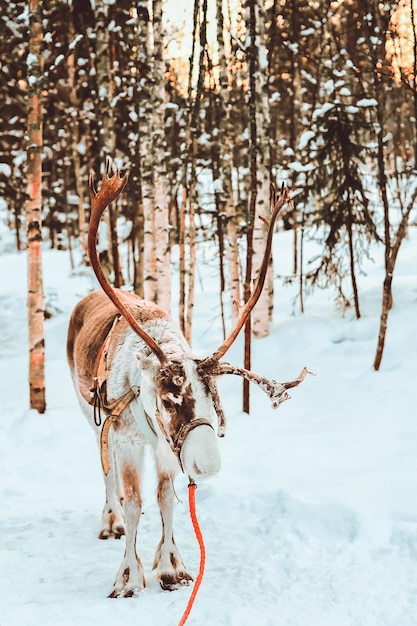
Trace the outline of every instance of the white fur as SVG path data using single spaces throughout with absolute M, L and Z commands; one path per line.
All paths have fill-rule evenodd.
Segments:
M 186 474 L 195 481 L 215 475 L 220 470 L 220 454 L 217 441 L 217 437 L 213 429 L 206 425 L 200 425 L 189 432 L 184 442 L 181 453 L 181 460 Z
M 142 508 L 141 497 L 141 478 L 143 471 L 144 447 L 148 442 L 154 450 L 158 477 L 158 500 L 162 522 L 162 537 L 156 551 L 153 569 L 163 589 L 174 589 L 192 579 L 183 564 L 173 536 L 174 477 L 180 470 L 179 461 L 169 446 L 156 419 L 157 405 L 162 422 L 169 426 L 170 416 L 156 397 L 155 378 L 161 368 L 158 360 L 132 330 L 128 329 L 118 340 L 107 360 L 109 375 L 107 381 L 107 396 L 112 399 L 120 398 L 129 388 L 140 386 L 140 395 L 125 409 L 117 423 L 110 429 L 109 444 L 109 474 L 105 476 L 106 502 L 103 512 L 101 538 L 116 537 L 126 533 L 126 550 L 113 587 L 112 597 L 136 595 L 145 585 L 143 568 L 136 551 L 136 536 Z M 106 302 L 106 298 L 95 292 L 82 300 L 76 308 L 70 322 L 69 335 L 69 358 L 74 382 L 82 409 L 100 440 L 100 430 L 94 422 L 93 410 L 87 401 L 90 384 L 90 369 L 86 367 L 86 345 L 94 332 L 96 316 Z M 188 346 L 174 321 L 161 311 L 150 304 L 152 312 L 146 330 L 151 333 L 168 358 L 182 363 L 194 400 L 195 418 L 211 419 L 213 412 L 212 401 L 197 373 L 196 363 L 190 355 Z M 209 426 L 200 425 L 188 433 L 182 448 L 181 460 L 186 473 L 196 481 L 215 474 L 221 465 L 216 435 Z M 144 308 L 150 303 L 128 297 L 132 305 Z

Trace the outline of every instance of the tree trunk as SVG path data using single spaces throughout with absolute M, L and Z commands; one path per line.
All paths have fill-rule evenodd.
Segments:
M 410 1 L 411 16 L 411 20 L 413 40 L 413 75 L 412 84 L 413 98 L 414 120 L 414 169 L 417 169 L 417 27 L 415 11 L 414 0 Z
M 45 391 L 45 377 L 44 372 L 45 362 L 44 313 L 42 271 L 42 235 L 41 212 L 42 196 L 41 192 L 42 178 L 42 163 L 41 159 L 42 147 L 42 89 L 43 67 L 42 44 L 43 40 L 42 25 L 42 6 L 40 0 L 29 0 L 29 26 L 30 30 L 28 68 L 28 115 L 27 174 L 27 193 L 28 197 L 26 212 L 27 254 L 28 289 L 29 363 L 30 409 L 36 409 L 40 414 L 46 410 Z
M 152 134 L 153 138 L 154 165 L 155 205 L 155 223 L 156 235 L 155 242 L 156 264 L 157 304 L 169 313 L 171 306 L 170 255 L 169 226 L 169 205 L 167 195 L 166 147 L 165 128 L 164 98 L 165 86 L 165 71 L 163 53 L 164 47 L 162 21 L 162 0 L 153 0 L 153 33 L 154 37 L 153 94 Z
M 417 189 L 416 187 L 404 212 L 395 237 L 393 246 L 390 251 L 383 287 L 382 306 L 376 354 L 373 365 L 375 370 L 378 371 L 381 364 L 385 342 L 389 313 L 392 307 L 392 286 L 393 274 L 399 250 L 402 242 L 406 234 L 410 215 L 417 197 Z
M 376 371 L 379 370 L 382 358 L 385 342 L 386 331 L 387 331 L 388 318 L 391 307 L 392 297 L 392 283 L 393 275 L 391 270 L 387 270 L 383 285 L 382 307 L 381 311 L 379 332 L 378 337 L 377 348 L 373 366 Z
M 87 232 L 88 228 L 86 221 L 84 204 L 85 198 L 85 192 L 81 174 L 81 161 L 78 149 L 80 138 L 78 121 L 79 103 L 77 95 L 75 76 L 75 53 L 72 49 L 68 56 L 67 62 L 69 99 L 71 106 L 69 112 L 70 117 L 69 124 L 71 139 L 71 145 L 72 159 L 74 170 L 75 186 L 78 198 L 78 213 L 79 235 L 81 248 L 85 256 L 87 251 Z M 73 3 L 69 5 L 70 17 L 68 25 L 69 31 L 69 39 L 71 43 L 75 36 Z
M 305 222 L 304 207 L 302 207 L 301 212 L 300 238 L 299 251 L 299 280 L 299 287 L 300 309 L 301 313 L 304 314 L 304 251 L 304 244 Z
M 250 0 L 250 4 L 253 4 L 252 49 L 254 67 L 250 69 L 253 93 L 254 105 L 252 114 L 256 116 L 256 134 L 253 138 L 257 161 L 256 180 L 257 188 L 256 205 L 252 206 L 253 224 L 253 278 L 257 275 L 262 262 L 266 232 L 265 225 L 257 215 L 268 217 L 270 208 L 270 150 L 269 145 L 270 123 L 268 95 L 268 70 L 267 61 L 266 38 L 264 29 L 265 17 L 261 0 Z M 271 277 L 272 263 L 268 266 L 268 275 L 266 283 L 270 285 L 270 289 L 264 289 L 253 311 L 253 334 L 257 337 L 266 337 L 269 331 L 270 304 L 272 300 L 273 292 Z
M 143 3 L 138 6 L 138 33 L 137 42 L 138 74 L 140 78 L 140 91 L 138 95 L 140 99 L 138 128 L 141 181 L 141 191 L 143 214 L 143 291 L 145 299 L 156 302 L 157 298 L 156 257 L 155 206 L 154 167 L 154 159 L 152 133 L 153 101 L 151 60 L 152 52 L 151 38 L 152 34 L 151 21 L 147 5 Z
M 21 252 L 22 247 L 20 231 L 21 223 L 20 224 L 21 210 L 21 192 L 18 190 L 16 190 L 16 198 L 14 204 L 14 210 L 13 210 L 15 230 L 16 250 Z
M 179 252 L 179 324 L 183 334 L 185 331 L 185 319 L 186 297 L 186 255 L 185 250 L 186 230 L 185 226 L 187 199 L 187 191 L 184 184 L 182 191 L 182 197 L 179 212 L 178 234 Z
M 290 58 L 291 66 L 291 80 L 292 96 L 290 99 L 291 112 L 290 113 L 290 145 L 294 155 L 296 154 L 300 123 L 303 117 L 302 112 L 302 101 L 301 78 L 298 47 L 294 49 Z M 300 19 L 299 4 L 298 0 L 291 0 L 291 39 L 297 47 L 300 37 Z M 293 214 L 293 273 L 296 277 L 298 270 L 298 218 L 297 213 L 294 209 Z
M 194 300 L 195 275 L 196 267 L 195 232 L 195 210 L 197 195 L 197 172 L 198 130 L 200 126 L 200 101 L 203 93 L 205 72 L 204 62 L 207 44 L 207 0 L 203 0 L 201 11 L 201 22 L 199 36 L 199 53 L 197 85 L 193 100 L 192 74 L 190 73 L 189 93 L 190 113 L 186 144 L 188 153 L 184 165 L 185 174 L 184 178 L 187 191 L 188 207 L 188 287 L 186 297 L 184 321 L 184 332 L 186 340 L 191 344 Z M 193 37 L 193 50 L 195 50 L 197 31 L 196 24 L 194 24 Z M 194 15 L 198 15 L 198 0 L 195 0 Z M 193 59 L 189 65 L 193 66 Z
M 112 101 L 114 96 L 113 65 L 115 60 L 114 46 L 109 29 L 109 6 L 105 0 L 96 0 L 96 53 L 97 59 L 96 64 L 98 94 L 99 128 L 100 147 L 102 156 L 114 156 L 115 146 L 115 131 Z M 117 220 L 117 209 L 110 204 L 106 213 L 107 236 L 108 240 L 107 247 L 110 265 L 113 270 L 114 280 L 114 286 L 119 287 L 123 284 L 118 245 Z
M 247 50 L 249 81 L 248 105 L 249 113 L 249 152 L 250 184 L 249 203 L 247 215 L 246 248 L 246 265 L 244 287 L 244 302 L 248 301 L 251 289 L 253 261 L 253 229 L 254 217 L 257 199 L 257 178 L 258 174 L 257 147 L 256 85 L 255 77 L 257 69 L 256 28 L 256 0 L 248 0 L 246 6 L 247 15 L 246 20 L 250 43 Z M 251 340 L 252 330 L 251 316 L 249 316 L 244 329 L 244 366 L 247 370 L 251 370 Z M 243 385 L 243 403 L 242 410 L 248 414 L 250 410 L 250 393 L 249 382 L 244 378 Z
M 218 134 L 219 168 L 219 201 L 221 213 L 225 213 L 227 242 L 226 250 L 228 265 L 230 295 L 232 312 L 232 317 L 235 318 L 238 309 L 233 303 L 240 303 L 241 297 L 241 283 L 239 267 L 238 224 L 239 217 L 237 213 L 234 198 L 232 182 L 232 168 L 233 156 L 232 149 L 235 132 L 232 124 L 231 115 L 232 106 L 230 94 L 231 87 L 229 83 L 229 76 L 224 37 L 223 10 L 223 0 L 216 0 L 217 39 L 219 58 L 219 97 Z
M 354 302 L 356 317 L 359 320 L 361 316 L 359 302 L 359 298 L 356 278 L 355 269 L 355 261 L 354 252 L 353 237 L 352 220 L 353 222 L 352 213 L 352 209 L 349 205 L 347 220 L 348 242 L 349 251 L 350 267 L 350 271 L 353 294 L 354 298 Z M 347 201 L 350 202 L 350 199 Z
M 191 195 L 189 206 L 189 228 L 188 239 L 189 253 L 188 286 L 186 302 L 187 304 L 185 314 L 185 337 L 190 346 L 192 342 L 192 328 L 195 288 L 196 257 L 195 236 L 195 183 L 193 183 L 190 195 Z
M 132 215 L 131 247 L 134 266 L 133 271 L 133 291 L 142 298 L 144 297 L 144 285 L 143 281 L 144 277 L 144 229 L 143 204 L 136 194 L 134 194 L 135 202 L 133 206 Z M 136 182 L 139 184 L 139 177 Z

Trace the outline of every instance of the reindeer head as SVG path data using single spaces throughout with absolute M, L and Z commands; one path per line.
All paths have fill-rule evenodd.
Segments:
M 212 425 L 213 405 L 209 388 L 203 378 L 199 375 L 196 360 L 192 357 L 181 355 L 178 360 L 170 359 L 161 364 L 152 356 L 145 356 L 139 353 L 137 356 L 142 370 L 141 395 L 145 411 L 148 416 L 155 416 L 154 428 L 162 433 L 168 445 L 176 456 L 184 472 L 194 479 L 207 477 L 216 474 L 220 467 L 220 456 L 216 436 Z
M 88 240 L 88 250 L 92 266 L 103 289 L 135 332 L 145 343 L 151 351 L 151 355 L 137 354 L 142 371 L 141 386 L 141 396 L 146 414 L 155 420 L 154 431 L 163 434 L 163 438 L 177 458 L 183 470 L 193 478 L 209 476 L 217 472 L 221 463 L 215 435 L 211 422 L 214 407 L 218 417 L 218 436 L 225 436 L 226 420 L 217 389 L 216 381 L 219 376 L 226 374 L 236 374 L 256 383 L 271 399 L 274 408 L 289 397 L 287 389 L 298 385 L 305 377 L 307 369 L 303 369 L 296 380 L 284 383 L 269 380 L 241 367 L 233 366 L 220 360 L 229 349 L 247 320 L 261 293 L 265 279 L 271 250 L 274 225 L 282 206 L 291 200 L 288 191 L 284 186 L 279 193 L 273 191 L 271 216 L 270 221 L 264 220 L 268 227 L 263 261 L 252 293 L 240 312 L 230 333 L 218 349 L 210 356 L 202 360 L 188 355 L 184 338 L 178 334 L 176 338 L 180 347 L 177 355 L 167 355 L 151 335 L 141 326 L 124 305 L 104 275 L 100 265 L 96 249 L 96 239 L 99 220 L 105 208 L 123 190 L 129 175 L 122 176 L 117 170 L 111 175 L 111 162 L 108 158 L 99 193 L 95 190 L 94 175 L 90 176 L 91 219 Z

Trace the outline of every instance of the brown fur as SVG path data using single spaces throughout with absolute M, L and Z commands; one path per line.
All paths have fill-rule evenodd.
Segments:
M 71 370 L 77 367 L 80 391 L 86 401 L 90 401 L 94 373 L 99 352 L 112 326 L 114 320 L 118 313 L 117 309 L 102 290 L 97 290 L 92 292 L 78 303 L 71 316 L 67 341 L 67 357 Z M 136 319 L 141 325 L 158 318 L 169 318 L 167 314 L 154 304 L 144 301 L 135 294 L 116 289 L 118 296 Z M 130 327 L 122 317 L 115 327 L 109 352 L 109 362 L 112 353 L 123 336 Z
M 187 385 L 185 389 L 181 391 L 181 402 L 179 403 L 173 402 L 169 396 L 167 397 L 162 390 L 161 393 L 161 398 L 165 409 L 169 412 L 171 419 L 169 426 L 169 433 L 173 439 L 175 434 L 179 432 L 181 426 L 192 421 L 196 417 L 195 412 L 195 400 L 192 394 L 191 385 Z
M 122 472 L 122 476 L 124 492 L 126 498 L 130 501 L 134 501 L 140 506 L 142 505 L 140 493 L 140 479 L 134 467 L 127 463 L 123 468 Z

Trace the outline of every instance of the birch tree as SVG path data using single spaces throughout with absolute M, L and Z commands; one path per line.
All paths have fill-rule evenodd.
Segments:
M 140 2 L 138 8 L 138 66 L 141 88 L 141 105 L 139 111 L 139 143 L 144 234 L 143 245 L 144 265 L 144 298 L 157 302 L 165 310 L 170 311 L 171 296 L 170 287 L 169 220 L 169 206 L 167 198 L 167 189 L 164 87 L 165 73 L 163 49 L 162 0 L 153 0 L 151 17 L 148 2 Z
M 109 4 L 104 0 L 96 0 L 95 6 L 96 16 L 96 61 L 99 137 L 101 156 L 114 155 L 116 142 L 115 123 L 113 112 L 114 85 L 113 72 L 115 61 L 113 50 L 114 43 L 111 37 L 111 32 L 109 28 Z M 114 275 L 113 280 L 114 286 L 119 287 L 123 284 L 118 246 L 117 219 L 117 213 L 115 207 L 110 205 L 106 213 L 106 220 L 108 232 L 108 252 L 110 265 L 113 269 Z
M 182 231 L 180 237 L 180 243 L 184 255 L 188 247 L 187 269 L 185 257 L 180 260 L 180 270 L 182 281 L 181 288 L 180 315 L 180 324 L 187 341 L 191 343 L 192 333 L 192 321 L 194 304 L 195 284 L 196 248 L 195 207 L 197 199 L 197 174 L 198 138 L 200 127 L 201 100 L 204 92 L 205 65 L 204 63 L 207 45 L 207 14 L 208 4 L 207 0 L 202 0 L 200 8 L 200 0 L 194 0 L 193 19 L 193 32 L 192 47 L 189 65 L 188 98 L 189 107 L 187 128 L 182 156 L 183 162 L 183 182 L 184 190 L 180 221 Z M 197 83 L 195 87 L 193 80 L 195 65 L 195 56 L 198 62 L 196 71 L 197 75 Z M 197 44 L 199 40 L 199 48 Z
M 166 146 L 165 125 L 165 73 L 162 16 L 162 0 L 153 0 L 153 32 L 154 46 L 153 65 L 152 130 L 154 160 L 155 211 L 155 244 L 156 266 L 157 298 L 157 304 L 166 311 L 170 311 L 171 299 L 169 227 L 169 206 L 167 196 Z
M 26 212 L 28 291 L 29 361 L 30 408 L 35 409 L 41 414 L 46 410 L 44 366 L 45 368 L 44 314 L 42 268 L 42 231 L 41 216 L 42 194 L 41 190 L 42 180 L 42 135 L 43 131 L 42 116 L 42 91 L 43 69 L 42 43 L 43 39 L 42 28 L 42 7 L 41 0 L 29 0 L 29 28 L 30 32 L 28 61 L 28 116 L 27 133 L 28 137 L 27 152 L 27 193 L 28 197 Z
M 69 124 L 71 139 L 71 153 L 74 172 L 75 186 L 78 198 L 78 220 L 80 236 L 80 242 L 82 250 L 86 255 L 87 247 L 87 226 L 84 206 L 85 198 L 85 189 L 82 178 L 81 169 L 81 160 L 78 148 L 80 140 L 78 114 L 80 105 L 77 93 L 76 76 L 75 66 L 76 62 L 76 55 L 74 45 L 70 50 L 67 61 L 68 83 L 68 95 L 70 104 L 69 111 Z M 68 26 L 70 45 L 73 45 L 76 35 L 74 25 L 74 9 L 72 3 L 69 6 L 69 19 Z
M 246 20 L 248 36 L 247 52 L 248 62 L 248 106 L 250 146 L 249 162 L 250 176 L 250 189 L 247 219 L 247 253 L 244 292 L 245 303 L 249 298 L 253 276 L 259 271 L 264 247 L 265 229 L 264 222 L 256 218 L 257 211 L 265 217 L 269 206 L 270 191 L 269 126 L 267 84 L 267 57 L 263 29 L 264 19 L 261 0 L 246 0 Z M 251 366 L 251 339 L 252 329 L 255 336 L 262 337 L 268 335 L 269 315 L 269 292 L 265 289 L 253 311 L 253 327 L 250 317 L 245 326 L 244 366 L 249 370 Z M 244 380 L 243 395 L 243 410 L 249 413 L 249 385 Z
M 237 309 L 233 303 L 241 301 L 241 284 L 239 266 L 239 254 L 238 215 L 234 199 L 232 183 L 233 143 L 234 131 L 231 114 L 232 107 L 231 96 L 231 88 L 230 84 L 232 80 L 226 51 L 223 0 L 216 0 L 216 15 L 217 33 L 219 84 L 219 110 L 220 108 L 218 135 L 219 165 L 219 179 L 214 181 L 219 200 L 219 210 L 225 214 L 227 239 L 226 253 L 228 262 L 230 297 L 232 305 L 232 313 L 235 318 Z
M 153 175 L 152 115 L 152 73 L 151 62 L 152 46 L 151 42 L 152 32 L 148 1 L 138 3 L 137 36 L 138 75 L 140 79 L 140 83 L 138 97 L 140 101 L 138 125 L 138 141 L 140 164 L 140 177 L 143 218 L 143 291 L 145 299 L 155 301 L 157 296 L 156 267 L 154 194 Z M 138 242 L 140 247 L 142 242 Z
M 268 92 L 268 68 L 265 32 L 265 14 L 262 0 L 248 0 L 246 5 L 247 21 L 250 43 L 249 80 L 250 118 L 251 152 L 251 161 L 256 160 L 256 174 L 252 163 L 251 170 L 251 176 L 256 176 L 256 182 L 252 181 L 250 214 L 248 228 L 253 228 L 252 244 L 253 248 L 253 276 L 257 274 L 261 264 L 264 247 L 265 233 L 265 225 L 258 215 L 268 218 L 271 182 L 270 145 L 269 147 L 270 122 Z M 268 335 L 270 314 L 269 310 L 271 295 L 271 291 L 265 288 L 253 312 L 253 334 L 257 337 L 263 337 Z M 271 284 L 269 276 L 267 283 Z

